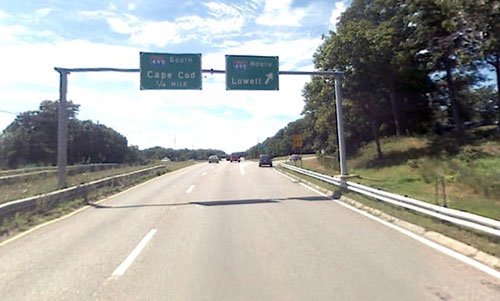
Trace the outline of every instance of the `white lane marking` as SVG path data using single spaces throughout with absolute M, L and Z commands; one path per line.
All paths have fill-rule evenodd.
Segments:
M 158 229 L 151 229 L 146 235 L 139 243 L 136 247 L 129 255 L 112 274 L 112 276 L 122 276 L 130 266 L 136 258 L 142 251 L 146 245 L 152 238 L 156 233 Z
M 469 257 L 455 251 L 430 240 L 412 232 L 393 224 L 350 205 L 334 199 L 329 198 L 334 202 L 346 208 L 356 212 L 375 221 L 380 223 L 397 231 L 421 243 L 442 253 L 458 260 L 466 264 L 486 273 L 491 276 L 500 279 L 500 272 L 492 268 Z M 298 183 L 302 186 L 322 196 L 328 197 L 327 195 L 303 183 Z M 282 175 L 287 176 L 280 173 Z
M 241 175 L 245 175 L 244 165 L 243 164 L 239 164 L 239 167 Z
M 194 189 L 195 187 L 194 183 L 193 185 L 192 185 L 184 192 L 187 194 L 191 193 Z
M 207 172 L 203 172 L 202 175 L 202 176 L 206 176 L 207 174 Z
M 302 186 L 308 190 L 312 191 L 322 196 L 327 197 L 328 197 L 328 195 L 318 190 L 303 183 L 298 183 Z
M 299 183 L 298 180 L 291 177 L 281 172 L 274 168 L 273 167 L 273 171 L 287 178 L 293 182 L 295 183 Z

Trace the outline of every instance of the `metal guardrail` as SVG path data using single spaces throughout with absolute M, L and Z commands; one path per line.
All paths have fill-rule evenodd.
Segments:
M 10 184 L 24 181 L 28 181 L 34 179 L 45 176 L 55 175 L 57 172 L 57 167 L 43 167 L 41 168 L 23 169 L 29 172 L 8 175 L 4 176 L 0 176 L 0 185 Z M 98 164 L 93 164 L 75 165 L 67 167 L 67 175 L 71 175 L 80 174 L 80 173 L 97 171 L 120 167 L 123 164 L 111 163 L 102 163 Z M 5 174 L 10 171 L 4 171 Z M 9 172 L 15 171 L 14 169 Z
M 38 208 L 57 202 L 65 200 L 72 200 L 81 197 L 85 197 L 92 189 L 96 189 L 105 186 L 110 186 L 121 180 L 141 176 L 155 170 L 166 169 L 165 165 L 160 165 L 125 174 L 113 176 L 97 180 L 84 184 L 63 189 L 45 194 L 8 202 L 0 204 L 0 222 L 7 217 L 13 216 L 18 213 L 36 210 Z
M 346 181 L 346 188 L 354 192 L 386 202 L 391 204 L 409 209 L 414 211 L 462 226 L 477 230 L 500 237 L 500 221 L 466 212 L 454 209 L 444 207 L 432 204 L 407 197 L 366 186 L 357 183 Z M 341 178 L 330 176 L 304 169 L 284 163 L 280 166 L 293 171 L 322 181 L 339 186 L 341 185 Z

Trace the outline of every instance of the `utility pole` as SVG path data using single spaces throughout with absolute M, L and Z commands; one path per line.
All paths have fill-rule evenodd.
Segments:
M 68 120 L 67 111 L 67 103 L 66 99 L 67 95 L 67 78 L 68 72 L 64 70 L 60 70 L 56 69 L 60 74 L 60 93 L 58 113 L 58 150 L 57 155 L 58 177 L 58 185 L 57 183 L 59 189 L 66 187 L 66 177 L 67 155 L 67 124 Z
M 344 135 L 344 123 L 343 119 L 342 96 L 342 74 L 334 75 L 335 85 L 336 111 L 337 115 L 338 144 L 339 148 L 340 165 L 340 169 L 341 187 L 346 189 L 347 185 L 345 179 L 348 174 L 346 160 L 346 153 Z

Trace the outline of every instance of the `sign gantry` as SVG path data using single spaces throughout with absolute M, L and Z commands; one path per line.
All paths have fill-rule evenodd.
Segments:
M 347 175 L 343 129 L 342 96 L 342 80 L 343 72 L 331 71 L 279 71 L 279 60 L 277 56 L 254 56 L 226 55 L 226 70 L 202 69 L 201 60 L 201 54 L 180 54 L 148 52 L 140 52 L 140 69 L 111 68 L 107 67 L 99 68 L 54 68 L 60 75 L 60 87 L 58 130 L 58 188 L 66 187 L 67 143 L 67 126 L 66 103 L 68 80 L 68 75 L 73 72 L 117 72 L 140 73 L 140 86 L 141 90 L 177 89 L 186 90 L 192 89 L 197 90 L 202 90 L 202 73 L 219 74 L 226 74 L 226 90 L 279 90 L 279 75 L 301 75 L 335 77 L 335 97 L 337 104 L 336 108 L 341 180 L 341 186 L 346 186 L 345 176 Z M 295 137 L 294 144 L 297 148 L 302 146 L 302 137 Z

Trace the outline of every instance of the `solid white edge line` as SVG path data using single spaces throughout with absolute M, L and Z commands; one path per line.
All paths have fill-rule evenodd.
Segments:
M 245 172 L 243 164 L 239 164 L 239 167 L 241 175 L 245 175 Z
M 448 248 L 410 231 L 393 224 L 350 205 L 335 199 L 329 198 L 333 201 L 338 204 L 382 224 L 395 230 L 421 243 L 442 253 L 458 260 L 481 271 L 486 273 L 491 276 L 500 279 L 500 272 L 467 256 Z M 327 197 L 327 195 L 314 188 L 302 183 L 298 183 L 302 186 L 322 196 Z M 278 173 L 290 179 L 290 177 L 279 172 Z
M 112 274 L 112 276 L 122 276 L 130 266 L 136 258 L 142 251 L 148 242 L 150 241 L 157 231 L 157 229 L 151 229 L 146 235 L 139 243 L 136 247 L 122 263 L 115 270 Z
M 273 167 L 273 171 L 287 178 L 292 181 L 296 181 L 295 179 L 279 171 L 274 168 Z
M 195 187 L 194 183 L 193 185 L 192 185 L 184 192 L 187 194 L 191 193 L 194 189 Z

